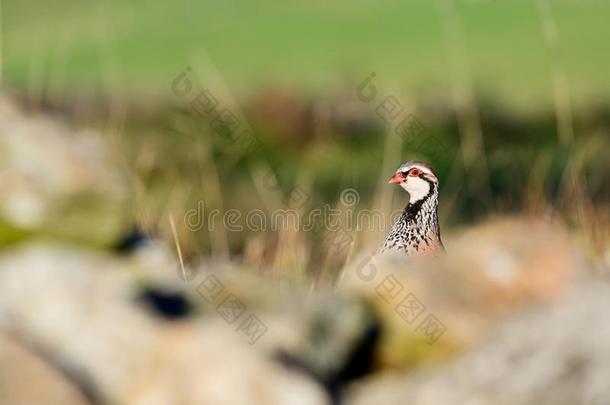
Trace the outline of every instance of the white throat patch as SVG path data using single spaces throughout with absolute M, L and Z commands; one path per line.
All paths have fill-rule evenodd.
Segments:
M 400 186 L 409 193 L 410 197 L 409 202 L 412 204 L 424 198 L 430 191 L 430 184 L 426 181 L 418 177 L 413 177 L 409 176 L 404 182 L 400 183 Z

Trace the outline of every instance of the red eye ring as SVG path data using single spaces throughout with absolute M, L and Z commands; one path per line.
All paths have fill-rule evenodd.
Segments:
M 416 168 L 412 168 L 408 173 L 409 176 L 418 176 L 423 172 L 420 169 Z

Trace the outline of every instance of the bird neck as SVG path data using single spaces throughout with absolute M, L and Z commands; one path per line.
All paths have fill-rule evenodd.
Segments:
M 420 199 L 415 201 L 409 201 L 404 210 L 401 219 L 406 222 L 409 227 L 418 227 L 420 231 L 424 235 L 431 231 L 440 241 L 440 232 L 438 218 L 438 190 L 436 184 L 431 184 L 430 190 L 427 195 Z
M 440 235 L 440 229 L 438 219 L 438 192 L 436 184 L 432 184 L 428 194 L 416 201 L 409 201 L 403 212 L 392 228 L 383 245 L 382 252 L 388 250 L 396 250 L 405 252 L 408 255 L 417 255 L 427 248 L 438 248 L 444 250 Z

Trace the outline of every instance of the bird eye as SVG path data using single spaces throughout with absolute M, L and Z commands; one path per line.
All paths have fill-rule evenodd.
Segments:
M 412 168 L 408 173 L 408 175 L 413 176 L 418 176 L 422 173 L 420 169 L 416 168 Z

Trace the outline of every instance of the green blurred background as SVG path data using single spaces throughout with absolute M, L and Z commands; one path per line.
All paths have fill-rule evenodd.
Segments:
M 579 105 L 607 98 L 610 87 L 610 53 L 607 45 L 610 4 L 602 1 L 549 1 L 552 22 L 545 22 L 544 2 L 526 1 L 501 2 L 491 1 L 458 1 L 448 6 L 464 39 L 455 38 L 452 22 L 448 22 L 443 1 L 239 1 L 221 2 L 103 1 L 93 4 L 74 1 L 43 2 L 27 0 L 18 2 L 4 2 L 4 20 L 5 80 L 24 89 L 37 80 L 43 80 L 52 92 L 85 91 L 97 86 L 110 91 L 163 95 L 168 79 L 201 52 L 208 53 L 234 91 L 246 90 L 265 83 L 288 83 L 302 88 L 323 91 L 348 75 L 359 78 L 375 70 L 383 80 L 407 86 L 411 92 L 449 91 L 455 73 L 451 53 L 456 53 L 469 68 L 469 74 L 479 90 L 490 92 L 525 108 L 537 107 L 553 102 L 553 69 L 560 63 L 570 85 L 571 99 Z M 545 39 L 545 23 L 555 26 L 557 49 L 553 51 Z
M 388 211 L 404 206 L 406 197 L 383 183 L 402 161 L 415 158 L 431 162 L 441 181 L 441 219 L 446 229 L 496 214 L 552 215 L 585 234 L 592 251 L 600 251 L 607 242 L 610 105 L 610 53 L 608 49 L 610 3 L 602 1 L 369 1 L 233 1 L 221 2 L 103 1 L 92 3 L 73 1 L 45 2 L 28 0 L 2 2 L 2 86 L 31 109 L 55 112 L 74 125 L 101 128 L 128 171 L 131 193 L 115 236 L 135 226 L 171 238 L 166 214 L 179 218 L 203 200 L 208 208 L 263 209 L 266 213 L 286 206 L 284 198 L 298 187 L 308 194 L 307 208 L 338 203 L 341 190 L 354 187 L 360 194 L 359 209 L 378 208 Z M 323 242 L 317 233 L 289 235 L 289 248 L 282 247 L 282 232 L 229 232 L 223 229 L 190 231 L 179 225 L 178 236 L 187 258 L 202 254 L 238 257 L 260 266 L 287 262 L 276 258 L 288 249 L 294 266 L 301 270 L 317 268 L 325 258 Z M 252 128 L 262 147 L 248 157 L 232 152 L 226 140 L 210 129 L 209 121 L 193 112 L 188 100 L 171 93 L 171 82 L 187 65 L 202 88 L 208 88 Z M 374 113 L 378 102 L 385 96 L 394 95 L 425 128 L 425 136 L 440 141 L 445 148 L 442 154 L 415 147 L 394 134 Z M 379 95 L 374 104 L 358 100 L 356 87 L 373 71 Z M 353 231 L 357 243 L 377 245 L 385 231 L 368 233 Z M 280 196 L 260 186 L 270 169 L 276 179 Z

